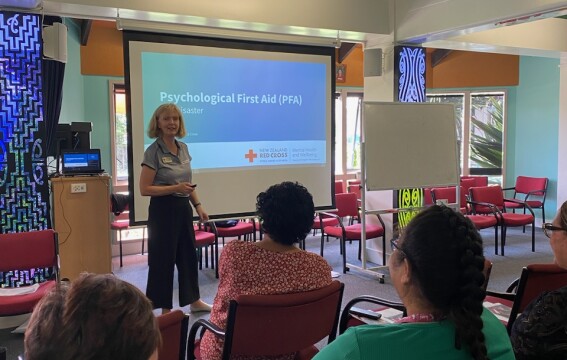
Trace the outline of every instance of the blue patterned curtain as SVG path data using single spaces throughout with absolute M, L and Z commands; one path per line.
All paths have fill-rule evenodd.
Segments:
M 41 17 L 35 14 L 26 14 L 10 12 L 0 12 L 0 189 L 0 233 L 47 229 L 49 224 L 49 197 L 45 153 L 45 125 L 43 119 L 43 101 Z M 33 271 L 0 273 L 0 286 L 18 286 L 40 281 L 43 276 L 43 270 Z

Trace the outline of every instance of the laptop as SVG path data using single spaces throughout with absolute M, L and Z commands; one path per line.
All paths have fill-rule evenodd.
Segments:
M 61 171 L 62 175 L 94 175 L 103 173 L 104 171 L 101 167 L 101 160 L 100 149 L 91 149 L 87 150 L 62 150 L 62 167 Z

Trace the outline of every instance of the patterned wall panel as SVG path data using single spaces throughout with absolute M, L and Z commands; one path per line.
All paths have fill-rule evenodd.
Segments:
M 401 102 L 423 102 L 426 100 L 425 93 L 426 60 L 425 55 L 425 49 L 420 47 L 396 46 L 394 50 L 395 52 L 395 69 L 394 73 L 395 83 L 395 100 Z M 401 208 L 420 207 L 424 205 L 423 189 L 402 189 L 397 191 L 394 201 L 396 207 Z M 397 217 L 397 228 L 404 228 L 417 212 L 415 211 L 407 211 L 405 212 L 400 212 Z M 402 139 L 404 134 L 399 134 Z
M 0 229 L 0 233 L 17 232 L 46 229 L 49 224 L 48 204 L 49 198 L 44 145 L 44 134 L 42 90 L 41 16 L 34 14 L 23 14 L 11 12 L 0 12 Z M 34 282 L 43 278 L 43 271 L 0 273 L 0 286 L 16 286 Z

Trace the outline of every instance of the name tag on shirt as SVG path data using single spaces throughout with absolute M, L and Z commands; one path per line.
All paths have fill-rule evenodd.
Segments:
M 165 164 L 171 164 L 173 162 L 172 158 L 168 156 L 164 156 L 163 158 L 162 156 L 162 162 Z

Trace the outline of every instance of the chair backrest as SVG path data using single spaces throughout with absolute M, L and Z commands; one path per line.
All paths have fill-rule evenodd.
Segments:
M 438 200 L 445 200 L 449 203 L 456 203 L 456 194 L 455 187 L 445 187 L 441 188 L 433 188 L 431 189 L 431 193 L 432 201 L 435 202 Z
M 488 186 L 488 176 L 461 176 L 461 180 L 472 179 L 474 183 L 473 187 L 474 186 L 477 187 Z
M 27 270 L 35 268 L 52 268 L 57 278 L 59 269 L 58 264 L 58 244 L 57 233 L 51 229 L 45 230 L 14 233 L 0 234 L 0 272 L 16 270 Z
M 228 359 L 231 353 L 246 356 L 272 356 L 297 352 L 315 344 L 328 336 L 330 342 L 335 339 L 341 305 L 344 285 L 338 281 L 334 281 L 329 285 L 320 289 L 300 293 L 269 295 L 241 295 L 230 302 L 223 354 L 223 359 Z
M 161 333 L 162 343 L 158 351 L 158 360 L 177 360 L 186 358 L 186 342 L 189 319 L 181 310 L 173 310 L 171 312 L 157 316 L 158 325 Z
M 351 193 L 355 193 L 357 195 L 357 199 L 361 199 L 362 194 L 361 193 L 361 181 L 359 180 L 349 180 L 347 186 L 347 192 Z
M 336 213 L 339 217 L 343 217 L 350 216 L 356 217 L 359 215 L 359 211 L 357 199 L 357 195 L 353 193 L 344 193 L 340 194 L 336 194 L 335 197 L 337 211 Z
M 344 182 L 341 180 L 336 180 L 335 183 L 335 194 L 340 194 L 345 192 Z
M 111 207 L 110 211 L 114 213 L 117 216 L 126 211 L 129 209 L 129 196 L 125 194 L 112 193 L 110 196 L 110 203 Z
M 503 192 L 501 186 L 496 185 L 494 186 L 472 187 L 469 190 L 470 197 L 472 201 L 490 203 L 500 208 L 504 207 L 504 201 Z M 486 212 L 486 207 L 481 206 L 472 204 L 476 212 Z
M 431 205 L 435 202 L 434 201 L 432 197 L 432 188 L 423 188 L 423 206 Z
M 519 281 L 515 299 L 512 307 L 508 324 L 509 331 L 517 316 L 536 298 L 545 291 L 555 290 L 567 285 L 567 269 L 564 269 L 555 264 L 532 264 L 523 268 L 521 276 Z
M 547 188 L 548 183 L 548 179 L 544 177 L 543 178 L 522 176 L 518 176 L 516 180 L 515 189 L 516 194 L 527 194 L 539 190 L 543 190 L 538 192 L 533 193 L 530 195 L 539 196 L 545 196 Z

